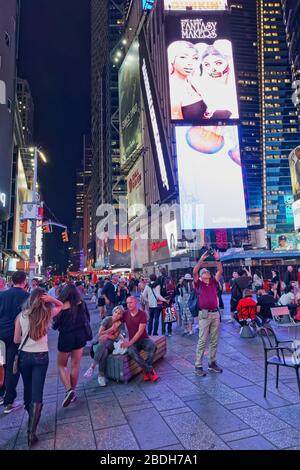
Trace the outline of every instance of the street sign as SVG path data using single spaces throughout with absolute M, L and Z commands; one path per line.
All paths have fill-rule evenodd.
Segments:
M 18 245 L 18 250 L 29 250 L 30 249 L 30 245 Z

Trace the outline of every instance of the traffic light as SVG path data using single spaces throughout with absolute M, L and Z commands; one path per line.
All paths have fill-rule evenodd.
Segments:
M 68 242 L 69 240 L 68 236 L 68 232 L 67 231 L 63 231 L 65 232 L 62 232 L 62 236 L 63 242 Z
M 43 233 L 52 233 L 52 226 L 48 223 L 47 223 L 43 225 Z

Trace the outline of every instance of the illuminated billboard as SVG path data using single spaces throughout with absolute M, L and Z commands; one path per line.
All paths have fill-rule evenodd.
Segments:
M 130 221 L 138 215 L 139 215 L 141 206 L 144 206 L 145 202 L 144 185 L 144 171 L 143 160 L 141 157 L 134 166 L 130 172 L 127 179 L 127 187 L 128 209 L 128 220 Z
M 182 230 L 199 229 L 242 228 L 247 227 L 244 191 L 237 126 L 176 126 L 176 141 L 181 215 L 181 226 Z
M 283 233 L 285 234 L 281 234 L 271 235 L 271 249 L 275 251 L 299 250 L 300 250 L 300 235 L 297 233 Z
M 188 9 L 197 10 L 225 10 L 227 7 L 227 0 L 164 0 L 164 6 L 165 10 L 184 10 Z
M 139 62 L 139 46 L 138 41 L 134 41 L 128 52 L 120 69 L 119 74 L 119 101 L 120 123 L 120 139 L 121 165 L 125 165 L 131 157 L 137 153 L 142 148 L 142 128 L 141 105 L 140 75 Z
M 179 12 L 166 16 L 166 33 L 171 115 L 171 119 L 177 121 L 200 122 L 235 120 L 239 118 L 237 94 L 229 18 L 227 13 L 219 12 Z
M 291 175 L 292 189 L 294 200 L 296 200 L 300 199 L 300 146 L 296 148 L 290 153 L 289 158 L 290 171 Z

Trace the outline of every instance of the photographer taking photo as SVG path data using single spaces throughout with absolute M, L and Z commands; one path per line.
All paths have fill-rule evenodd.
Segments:
M 212 250 L 207 250 L 201 257 L 194 268 L 193 273 L 194 284 L 198 300 L 199 314 L 198 313 L 199 327 L 199 339 L 196 353 L 195 372 L 198 376 L 203 377 L 207 375 L 203 368 L 203 359 L 208 336 L 210 336 L 209 353 L 209 359 L 208 370 L 217 373 L 221 373 L 222 369 L 217 365 L 216 360 L 217 349 L 219 336 L 220 318 L 217 290 L 218 284 L 223 272 L 223 268 L 220 260 L 218 251 Z M 213 256 L 217 265 L 217 272 L 214 278 L 210 273 L 206 268 L 200 269 L 209 256 Z

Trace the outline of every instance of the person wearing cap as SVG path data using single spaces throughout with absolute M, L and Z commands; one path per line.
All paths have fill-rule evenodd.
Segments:
M 199 313 L 198 317 L 199 323 L 199 339 L 196 352 L 195 373 L 203 378 L 206 374 L 203 368 L 203 360 L 206 344 L 209 336 L 209 359 L 208 370 L 217 373 L 221 373 L 222 369 L 217 364 L 216 359 L 219 336 L 220 321 L 220 317 L 217 292 L 217 286 L 223 272 L 223 268 L 217 251 L 212 252 L 217 264 L 217 272 L 214 278 L 206 268 L 201 268 L 206 259 L 211 255 L 207 250 L 201 257 L 194 268 L 193 273 L 194 284 L 198 299 Z
M 183 336 L 187 335 L 192 336 L 193 334 L 193 318 L 189 308 L 188 303 L 190 296 L 192 288 L 192 283 L 193 279 L 191 274 L 187 273 L 184 277 L 182 284 L 179 288 L 180 296 L 181 300 L 180 301 L 182 312 L 182 325 L 184 328 Z

